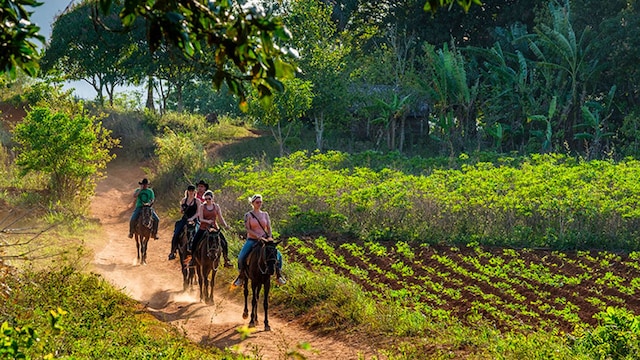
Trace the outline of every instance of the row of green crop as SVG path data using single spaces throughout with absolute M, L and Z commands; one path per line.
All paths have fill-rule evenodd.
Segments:
M 481 318 L 497 326 L 512 329 L 530 330 L 537 328 L 568 331 L 593 322 L 592 315 L 605 310 L 607 306 L 625 307 L 634 312 L 640 311 L 634 304 L 633 297 L 640 291 L 635 280 L 640 274 L 634 266 L 635 253 L 626 257 L 606 252 L 599 253 L 594 256 L 587 252 L 579 253 L 573 257 L 557 252 L 548 252 L 542 257 L 535 256 L 525 249 L 520 253 L 510 249 L 497 254 L 475 247 L 472 251 L 456 248 L 436 250 L 429 247 L 412 247 L 400 241 L 389 248 L 376 242 L 346 243 L 336 246 L 321 237 L 309 242 L 290 237 L 288 249 L 293 258 L 315 269 L 329 269 L 348 277 L 361 285 L 379 300 L 393 301 L 400 306 L 408 306 L 430 318 L 446 319 L 461 314 L 468 318 L 459 320 L 472 322 Z M 612 262 L 617 264 L 617 269 L 609 269 Z
M 327 234 L 336 233 L 364 239 L 398 239 L 431 243 L 470 243 L 524 247 L 548 247 L 560 249 L 586 248 L 625 249 L 634 250 L 640 248 L 636 240 L 640 223 L 640 185 L 640 162 L 633 160 L 619 162 L 601 161 L 581 161 L 561 155 L 535 155 L 513 166 L 480 163 L 463 165 L 458 170 L 426 169 L 423 175 L 414 175 L 387 168 L 378 171 L 354 165 L 353 155 L 337 152 L 307 154 L 298 152 L 276 160 L 271 167 L 250 160 L 240 163 L 225 163 L 209 169 L 217 187 L 228 194 L 228 198 L 242 199 L 254 193 L 262 193 L 265 197 L 265 208 L 271 213 L 277 229 L 284 235 Z
M 611 272 L 624 279 L 624 285 L 639 275 L 632 263 L 638 256 L 638 252 L 627 256 L 604 252 L 581 252 L 570 254 L 549 251 L 532 254 L 530 250 L 517 251 L 512 249 L 488 252 L 479 247 L 470 249 L 441 247 L 436 251 L 430 246 L 416 246 L 401 242 L 396 243 L 360 242 L 335 243 L 321 237 L 313 239 L 290 238 L 286 247 L 290 259 L 303 264 L 314 274 L 324 277 L 340 274 L 361 285 L 382 309 L 410 309 L 395 317 L 391 330 L 408 338 L 410 342 L 419 343 L 415 336 L 428 339 L 434 331 L 472 332 L 487 328 L 498 329 L 499 336 L 491 335 L 491 342 L 496 341 L 496 347 L 485 354 L 486 358 L 494 358 L 498 354 L 503 358 L 523 358 L 503 353 L 515 345 L 519 349 L 517 353 L 533 359 L 588 358 L 631 359 L 640 355 L 640 333 L 637 301 L 631 301 L 627 304 L 615 295 L 615 284 L 575 279 L 569 275 L 577 269 L 593 272 L 594 279 Z M 556 351 L 541 353 L 524 349 L 525 339 L 537 339 L 541 331 L 549 336 L 544 341 L 558 346 Z M 600 302 L 587 323 L 578 314 L 585 303 L 574 300 L 587 295 Z M 414 323 L 405 315 L 418 312 L 427 322 Z M 600 265 L 610 267 L 613 261 L 616 269 L 611 271 L 601 271 Z M 303 290 L 296 300 L 296 304 L 305 303 Z M 475 346 L 477 338 L 468 338 L 468 346 Z M 472 274 L 471 268 L 477 269 L 477 274 Z M 468 325 L 460 328 L 460 322 Z

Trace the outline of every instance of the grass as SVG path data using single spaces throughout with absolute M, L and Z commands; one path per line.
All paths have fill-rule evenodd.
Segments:
M 23 350 L 26 355 L 32 358 L 40 358 L 46 354 L 51 354 L 56 358 L 91 359 L 242 359 L 242 357 L 215 349 L 202 347 L 184 338 L 177 329 L 158 321 L 143 309 L 139 303 L 125 296 L 97 275 L 82 273 L 71 267 L 65 267 L 59 270 L 27 271 L 20 273 L 6 274 L 0 279 L 4 289 L 0 306 L 0 323 L 7 322 L 13 327 L 21 328 L 30 327 L 36 331 L 39 341 L 30 348 Z M 52 311 L 63 313 L 58 323 L 62 330 L 56 331 L 50 327 Z

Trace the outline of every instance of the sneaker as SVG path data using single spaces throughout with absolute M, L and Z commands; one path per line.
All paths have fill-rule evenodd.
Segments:
M 129 233 L 128 236 L 128 238 L 133 238 L 133 233 Z
M 233 285 L 239 287 L 243 285 L 244 283 L 243 279 L 241 278 L 243 277 L 238 276 L 234 282 Z
M 225 260 L 224 265 L 225 268 L 233 268 L 233 264 L 231 264 L 229 260 Z
M 172 260 L 176 259 L 176 257 L 175 253 L 170 253 L 168 256 L 168 260 Z
M 281 276 L 277 278 L 277 282 L 278 284 L 282 285 L 286 284 L 287 280 L 282 276 Z

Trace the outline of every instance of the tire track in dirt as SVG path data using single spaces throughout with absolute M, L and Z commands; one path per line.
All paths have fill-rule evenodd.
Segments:
M 240 289 L 230 290 L 217 285 L 214 295 L 214 305 L 208 306 L 199 302 L 197 291 L 185 294 L 182 290 L 182 281 L 178 261 L 167 261 L 174 220 L 161 217 L 161 222 L 158 241 L 150 240 L 149 245 L 147 265 L 141 266 L 136 264 L 136 251 L 135 240 L 127 238 L 128 221 L 133 209 L 132 194 L 138 183 L 145 175 L 141 168 L 119 159 L 108 165 L 107 177 L 98 183 L 96 195 L 91 204 L 91 215 L 102 227 L 94 238 L 88 240 L 88 246 L 94 250 L 92 269 L 126 294 L 146 305 L 148 311 L 157 318 L 178 328 L 191 340 L 206 346 L 214 346 L 220 348 L 233 348 L 242 353 L 260 359 L 286 359 L 286 352 L 305 342 L 310 344 L 313 350 L 298 350 L 309 359 L 367 359 L 373 357 L 374 351 L 360 349 L 356 344 L 348 344 L 335 339 L 321 336 L 308 331 L 294 322 L 288 322 L 270 315 L 271 332 L 263 332 L 263 313 L 261 309 L 259 314 L 260 324 L 248 338 L 242 339 L 239 330 L 249 322 L 242 319 L 243 300 Z M 236 269 L 225 269 L 221 267 L 216 278 L 217 281 L 227 281 L 235 275 Z

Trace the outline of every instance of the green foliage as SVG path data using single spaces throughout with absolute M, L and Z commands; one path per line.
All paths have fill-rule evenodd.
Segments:
M 126 152 L 118 152 L 118 156 L 130 159 L 141 160 L 149 157 L 155 151 L 154 134 L 155 128 L 148 124 L 153 122 L 148 120 L 156 116 L 148 112 L 142 112 L 126 110 L 113 107 L 108 108 L 101 108 L 104 117 L 102 121 L 104 127 L 111 131 L 111 137 L 119 140 L 121 144 L 126 144 Z M 91 111 L 98 112 L 99 107 Z
M 205 57 L 210 48 L 214 55 L 208 63 L 202 63 L 203 67 L 213 68 L 212 78 L 215 89 L 220 89 L 223 83 L 229 87 L 230 91 L 240 97 L 240 107 L 246 110 L 246 96 L 243 84 L 247 82 L 257 91 L 259 97 L 267 99 L 272 96 L 272 91 L 282 91 L 281 80 L 293 76 L 295 69 L 286 59 L 296 56 L 293 51 L 281 46 L 280 42 L 289 39 L 290 35 L 280 18 L 274 16 L 273 11 L 267 11 L 260 5 L 243 6 L 236 2 L 210 2 L 206 5 L 186 0 L 173 0 L 166 2 L 158 2 L 148 5 L 146 0 L 129 1 L 119 15 L 124 27 L 131 27 L 138 18 L 147 20 L 147 40 L 151 54 L 161 48 L 165 42 L 178 47 L 185 58 L 197 60 Z M 111 0 L 98 0 L 99 6 L 103 13 L 108 14 L 113 6 L 119 2 Z
M 52 270 L 41 272 L 25 272 L 20 275 L 4 279 L 10 291 L 3 295 L 3 301 L 0 305 L 0 321 L 9 323 L 11 328 L 24 330 L 37 331 L 39 345 L 28 348 L 20 348 L 26 358 L 42 358 L 44 354 L 53 354 L 57 357 L 68 358 L 105 358 L 206 359 L 233 358 L 233 356 L 213 350 L 205 350 L 179 335 L 178 331 L 160 323 L 153 317 L 138 310 L 137 303 L 116 290 L 104 280 L 92 274 L 83 274 L 66 267 L 56 271 Z M 8 328 L 3 325 L 3 332 Z M 52 329 L 45 332 L 41 329 Z
M 23 328 L 13 328 L 5 321 L 0 328 L 0 332 L 3 338 L 3 341 L 0 347 L 0 357 L 8 359 L 22 359 L 26 357 L 22 349 L 29 349 L 37 340 L 37 335 L 33 329 L 27 326 Z
M 474 241 L 486 245 L 550 247 L 560 249 L 604 248 L 637 250 L 636 227 L 640 218 L 640 192 L 632 185 L 640 170 L 638 162 L 630 159 L 617 163 L 610 161 L 579 161 L 559 154 L 535 155 L 520 161 L 507 158 L 494 162 L 467 162 L 460 158 L 460 169 L 428 168 L 417 174 L 410 174 L 398 169 L 384 168 L 380 160 L 380 170 L 363 167 L 355 160 L 364 158 L 336 152 L 306 154 L 299 152 L 276 160 L 272 167 L 261 168 L 255 161 L 240 164 L 226 163 L 210 168 L 211 174 L 231 196 L 241 200 L 257 192 L 263 194 L 275 228 L 282 233 L 292 234 L 312 232 L 322 223 L 322 232 L 355 236 L 362 239 L 389 239 L 435 243 L 467 243 Z M 366 156 L 369 163 L 379 163 L 374 152 Z M 416 166 L 429 163 L 416 161 Z
M 156 169 L 157 175 L 157 179 L 162 178 L 173 183 L 159 184 L 155 185 L 166 188 L 171 188 L 177 185 L 187 183 L 193 178 L 194 172 L 205 167 L 206 161 L 206 154 L 202 146 L 199 142 L 194 141 L 189 135 L 182 134 L 178 134 L 168 129 L 165 135 L 156 139 L 157 147 L 158 165 Z
M 598 314 L 594 317 L 599 321 L 599 325 L 591 331 L 587 331 L 583 336 L 577 339 L 575 346 L 579 351 L 583 351 L 591 356 L 592 359 L 610 359 L 614 360 L 631 359 L 637 359 L 640 355 L 640 316 L 636 316 L 624 309 L 611 307 L 608 307 L 606 311 Z
M 299 123 L 300 118 L 305 115 L 311 107 L 314 95 L 312 91 L 313 84 L 309 81 L 296 78 L 285 81 L 286 89 L 281 93 L 275 95 L 272 102 L 265 102 L 262 97 L 257 96 L 251 99 L 249 103 L 249 113 L 256 121 L 269 126 L 274 137 L 280 148 L 280 156 L 284 156 L 284 145 L 292 131 Z
M 38 47 L 33 40 L 36 40 L 44 44 L 45 40 L 39 33 L 40 27 L 30 21 L 30 17 L 32 13 L 28 11 L 29 7 L 36 7 L 40 5 L 36 0 L 9 0 L 3 1 L 0 10 L 0 73 L 7 73 L 12 78 L 16 78 L 16 73 L 19 68 L 31 76 L 35 76 L 39 67 L 38 65 L 39 55 Z
M 52 194 L 52 199 L 70 203 L 74 200 L 85 199 L 87 195 L 92 193 L 97 179 L 106 165 L 114 157 L 110 153 L 111 148 L 117 146 L 118 141 L 110 137 L 110 131 L 104 128 L 100 122 L 84 114 L 72 116 L 61 112 L 52 112 L 48 109 L 37 107 L 30 111 L 24 121 L 16 125 L 14 132 L 16 142 L 21 145 L 16 161 L 17 165 L 22 168 L 22 175 L 31 172 L 41 172 L 50 176 L 48 187 Z

